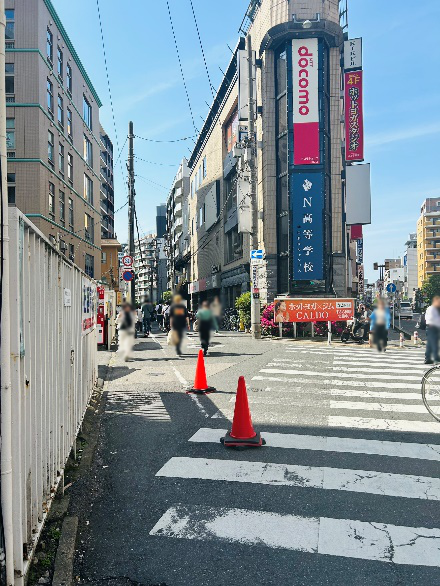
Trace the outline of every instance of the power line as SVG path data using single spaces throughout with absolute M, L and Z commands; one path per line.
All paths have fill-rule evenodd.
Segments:
M 155 182 L 143 176 L 136 174 L 135 175 L 135 176 L 143 180 L 152 184 L 165 190 L 167 191 L 171 190 L 169 188 Z
M 140 161 L 148 163 L 153 165 L 164 166 L 177 167 L 177 165 L 173 163 L 174 164 L 169 164 L 158 162 L 157 162 L 146 160 L 136 155 L 134 155 L 135 159 L 139 160 Z
M 186 82 L 184 74 L 181 60 L 176 36 L 173 23 L 169 2 L 170 1 L 166 0 L 169 18 L 173 37 L 177 56 L 181 74 L 186 95 L 193 125 L 197 135 L 199 132 L 196 126 L 190 100 Z
M 158 140 L 144 137 L 137 135 L 134 136 L 137 138 L 146 141 L 156 143 L 172 143 L 190 140 L 198 137 L 196 135 L 185 137 L 169 140 Z
M 213 84 L 212 84 L 208 68 L 204 50 L 199 29 L 195 13 L 193 2 L 192 0 L 189 0 L 190 2 L 191 7 L 194 21 L 197 33 L 200 46 L 203 59 L 208 80 L 213 99 L 215 99 L 215 92 Z
M 124 148 L 127 142 L 128 138 L 127 136 L 123 145 L 120 150 L 116 160 L 115 163 L 117 163 L 119 159 L 120 158 Z

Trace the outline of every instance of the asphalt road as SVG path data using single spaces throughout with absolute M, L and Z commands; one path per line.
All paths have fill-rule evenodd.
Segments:
M 227 333 L 214 338 L 207 364 L 208 383 L 216 387 L 219 393 L 197 398 L 185 394 L 184 389 L 193 380 L 198 346 L 196 337 L 188 340 L 185 358 L 178 360 L 162 334 L 147 340 L 139 340 L 130 363 L 124 363 L 116 356 L 112 357 L 99 445 L 90 475 L 71 488 L 71 511 L 81 518 L 74 570 L 80 584 L 132 584 L 178 586 L 354 585 L 389 586 L 440 583 L 440 425 L 425 412 L 420 396 L 420 380 L 424 371 L 422 350 L 409 345 L 401 350 L 394 344 L 383 356 L 365 346 L 284 341 L 253 341 L 247 334 Z M 265 447 L 240 450 L 224 448 L 218 441 L 232 420 L 237 379 L 245 375 L 254 426 L 268 441 Z

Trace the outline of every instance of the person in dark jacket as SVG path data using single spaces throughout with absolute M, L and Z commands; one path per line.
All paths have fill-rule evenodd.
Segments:
M 170 327 L 174 331 L 177 340 L 176 347 L 176 352 L 178 356 L 182 356 L 181 346 L 183 339 L 185 330 L 190 328 L 189 316 L 187 308 L 183 301 L 182 297 L 179 295 L 175 295 L 169 311 Z
M 383 299 L 379 299 L 376 308 L 372 313 L 370 317 L 370 330 L 373 334 L 373 342 L 379 352 L 385 352 L 388 344 L 388 333 L 391 323 L 391 314 Z
M 213 326 L 213 314 L 211 310 L 207 301 L 203 301 L 201 307 L 197 313 L 196 318 L 198 322 L 198 330 L 201 344 L 205 357 L 208 353 L 211 331 Z

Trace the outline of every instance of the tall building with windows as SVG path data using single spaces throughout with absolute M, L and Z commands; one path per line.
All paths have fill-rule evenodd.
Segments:
M 67 33 L 50 0 L 6 0 L 6 76 L 8 183 L 9 204 L 16 206 L 72 260 L 90 276 L 99 278 L 101 273 L 100 157 L 102 146 L 100 138 L 99 110 L 101 102 Z
M 101 179 L 100 194 L 101 220 L 101 237 L 104 239 L 111 239 L 115 238 L 114 221 L 114 188 L 113 165 L 113 144 L 105 130 L 100 125 L 100 132 L 101 150 L 100 155 L 101 159 L 100 164 L 100 175 Z
M 250 289 L 250 268 L 251 232 L 257 233 L 257 248 L 264 251 L 265 258 L 259 270 L 258 290 L 262 302 L 272 301 L 276 295 L 312 295 L 345 296 L 353 291 L 350 276 L 351 256 L 346 208 L 348 190 L 345 173 L 350 164 L 344 161 L 344 97 L 342 80 L 344 76 L 345 2 L 341 0 L 251 0 L 240 28 L 241 35 L 188 161 L 190 172 L 190 185 L 188 230 L 190 241 L 191 262 L 188 268 L 189 292 L 194 303 L 220 295 L 225 306 L 233 306 L 236 297 Z M 249 177 L 249 150 L 246 146 L 248 123 L 248 63 L 246 39 L 249 33 L 256 65 L 252 73 L 254 94 L 256 165 L 256 216 L 251 223 Z M 350 224 L 369 223 L 364 218 L 355 217 Z M 350 166 L 358 172 L 360 165 Z
M 150 234 L 142 237 L 138 240 L 135 240 L 135 254 L 134 258 L 135 284 L 135 289 L 136 303 L 142 303 L 146 297 L 153 302 L 157 302 L 157 268 L 158 254 L 157 239 L 155 234 Z
M 440 274 L 440 198 L 428 198 L 422 203 L 420 215 L 417 224 L 417 256 L 418 278 L 418 288 L 422 287 L 423 284 L 431 275 Z

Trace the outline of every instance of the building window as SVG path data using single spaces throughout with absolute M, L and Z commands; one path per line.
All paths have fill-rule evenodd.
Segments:
M 94 228 L 93 219 L 89 214 L 85 213 L 84 227 L 85 229 L 85 238 L 87 242 L 93 243 L 94 241 Z
M 69 244 L 69 260 L 74 261 L 75 253 L 75 249 L 73 244 Z
M 84 175 L 84 198 L 89 204 L 93 205 L 93 183 L 89 176 L 85 174 Z
M 68 107 L 67 110 L 67 133 L 70 140 L 72 140 L 73 136 L 73 127 L 72 116 L 72 112 Z
M 83 96 L 83 117 L 84 121 L 91 131 L 92 127 L 92 109 L 90 104 L 86 98 L 87 97 Z
M 54 163 L 54 134 L 50 131 L 48 131 L 48 159 L 49 163 L 52 167 L 53 169 Z
M 101 255 L 101 263 L 104 264 L 107 262 L 107 254 L 106 252 L 102 252 Z
M 15 39 L 15 11 L 12 9 L 6 9 L 5 12 L 6 21 L 5 38 L 6 41 L 10 41 Z
M 59 46 L 57 46 L 57 70 L 58 76 L 62 81 L 63 77 L 63 53 Z
M 54 106 L 53 101 L 53 86 L 52 82 L 48 79 L 47 80 L 47 107 L 49 112 L 53 115 Z
M 15 118 L 6 118 L 6 137 L 7 149 L 15 149 Z
M 15 92 L 15 80 L 14 75 L 15 71 L 15 67 L 13 63 L 6 63 L 5 66 L 5 90 L 6 94 L 13 95 Z
M 236 209 L 237 205 L 237 176 L 235 173 L 231 173 L 228 178 L 224 182 L 224 194 L 225 200 L 224 205 L 226 206 L 226 210 L 229 212 Z
M 49 215 L 53 220 L 55 213 L 55 186 L 50 181 L 49 184 L 49 192 L 48 203 L 49 211 Z
M 94 166 L 93 165 L 93 161 L 92 144 L 90 140 L 88 139 L 86 135 L 84 135 L 84 143 L 83 148 L 84 150 L 83 155 L 85 160 L 90 167 Z
M 59 171 L 64 177 L 64 162 L 65 158 L 64 151 L 64 145 L 60 143 L 59 144 Z
M 238 232 L 238 226 L 236 226 L 225 234 L 225 263 L 229 263 L 241 258 L 242 258 L 243 254 L 243 239 L 242 234 Z
M 63 191 L 59 191 L 59 215 L 61 224 L 64 226 L 65 222 L 65 194 Z
M 191 199 L 194 195 L 194 180 L 191 180 Z
M 67 91 L 71 94 L 72 94 L 73 80 L 73 73 L 71 65 L 68 62 L 66 65 L 66 79 Z
M 238 127 L 238 110 L 235 110 L 229 119 L 225 126 L 225 138 L 226 148 L 228 153 L 230 152 L 237 141 Z
M 64 110 L 63 99 L 59 94 L 58 97 L 58 122 L 61 128 L 64 128 Z
M 47 59 L 52 65 L 53 61 L 53 35 L 49 28 L 48 30 L 47 28 L 46 47 Z
M 16 177 L 15 173 L 7 173 L 7 178 L 8 200 L 8 204 L 15 204 L 16 198 Z
M 68 214 L 69 228 L 73 233 L 74 229 L 74 208 L 73 199 L 69 197 L 68 203 L 69 207 L 68 210 Z
M 203 179 L 206 178 L 207 174 L 207 159 L 206 154 L 203 159 Z
M 70 153 L 68 153 L 67 158 L 67 174 L 68 180 L 72 185 L 73 183 L 73 155 Z
M 91 254 L 86 254 L 85 257 L 85 272 L 89 277 L 94 278 L 94 258 Z

